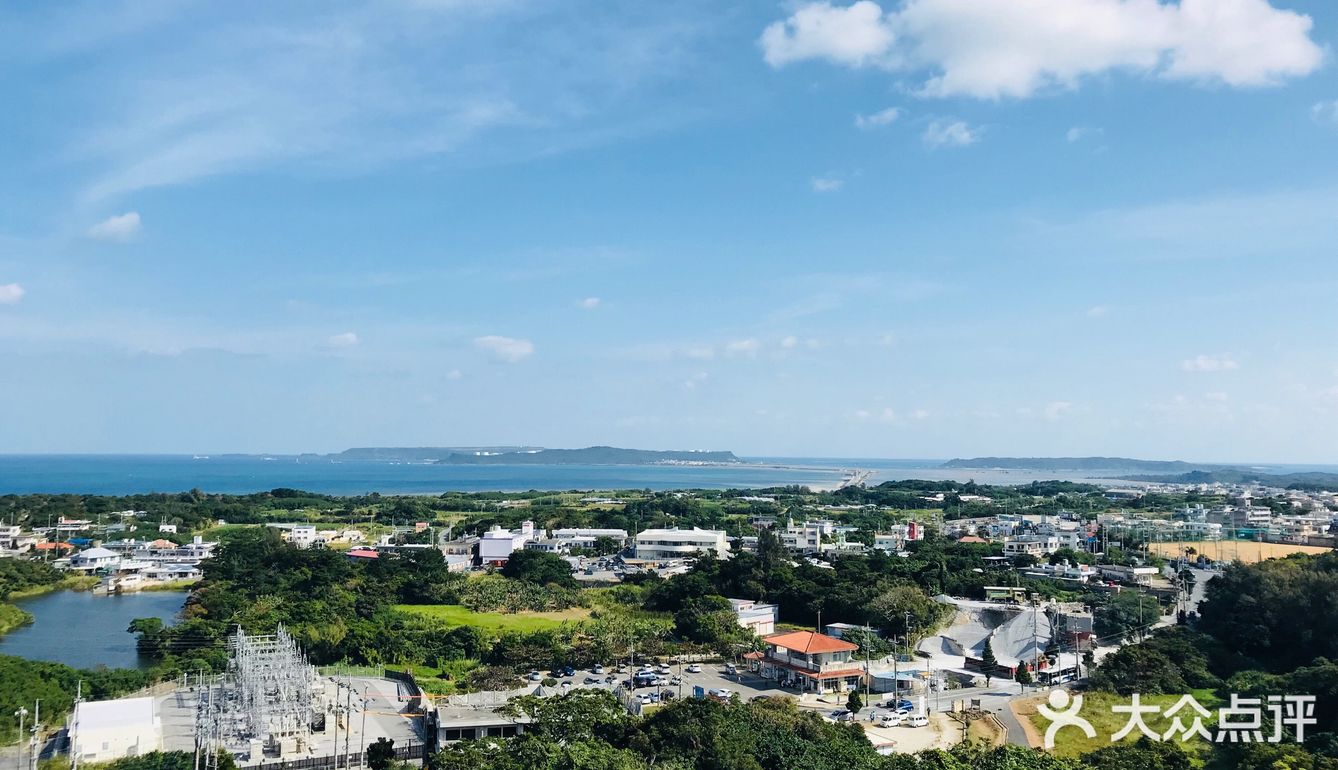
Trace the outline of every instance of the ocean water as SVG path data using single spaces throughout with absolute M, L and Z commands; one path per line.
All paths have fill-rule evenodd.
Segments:
M 334 495 L 381 494 L 437 494 L 449 491 L 601 490 L 616 489 L 752 488 L 793 484 L 834 486 L 840 482 L 847 461 L 788 461 L 783 465 L 758 461 L 736 466 L 614 465 L 507 465 L 487 466 L 420 464 L 367 461 L 333 461 L 277 457 L 271 460 L 252 456 L 197 458 L 178 455 L 0 455 L 0 494 L 71 493 L 115 495 L 161 492 L 173 493 L 198 488 L 207 492 L 241 494 L 286 487 Z

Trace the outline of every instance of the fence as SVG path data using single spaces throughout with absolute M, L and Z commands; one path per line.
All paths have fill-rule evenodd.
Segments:
M 239 762 L 239 767 L 273 770 L 332 770 L 339 768 L 366 767 L 366 752 L 354 752 L 352 753 L 287 760 L 276 760 L 249 765 Z M 402 761 L 415 761 L 421 766 L 427 753 L 427 748 L 422 742 L 395 748 L 395 759 Z

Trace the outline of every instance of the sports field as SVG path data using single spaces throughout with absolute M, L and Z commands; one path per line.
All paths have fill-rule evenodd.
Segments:
M 1255 563 L 1264 559 L 1283 557 L 1294 553 L 1317 554 L 1334 550 L 1326 547 L 1276 543 L 1261 543 L 1253 541 L 1223 541 L 1158 542 L 1150 544 L 1149 551 L 1165 557 L 1174 557 L 1180 555 L 1183 548 L 1194 548 L 1194 554 L 1200 554 L 1214 561 L 1237 561 L 1245 563 Z
M 396 605 L 397 610 L 426 617 L 451 626 L 472 626 L 485 630 L 497 632 L 530 632 L 554 628 L 563 623 L 584 620 L 590 617 L 590 610 L 585 608 L 572 608 L 567 610 L 551 612 L 481 613 L 460 605 Z

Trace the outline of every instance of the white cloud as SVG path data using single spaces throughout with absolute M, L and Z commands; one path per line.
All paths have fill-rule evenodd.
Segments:
M 755 356 L 761 348 L 761 344 L 758 340 L 751 338 L 731 341 L 725 344 L 724 348 L 726 355 L 737 356 Z
M 1239 368 L 1238 362 L 1229 355 L 1211 355 L 1201 354 L 1195 357 L 1181 362 L 1181 370 L 1189 372 L 1218 372 L 1235 370 Z
M 698 372 L 683 383 L 683 388 L 691 390 L 697 388 L 699 384 L 704 383 L 708 378 L 708 374 L 704 372 Z
M 854 124 L 857 128 L 864 129 L 870 129 L 888 125 L 896 121 L 901 116 L 901 109 L 894 107 L 890 107 L 869 115 L 857 114 L 854 120 Z
M 15 304 L 22 300 L 26 293 L 25 289 L 19 283 L 11 283 L 7 284 L 0 284 L 0 304 Z
M 1111 309 L 1105 305 L 1097 305 L 1091 307 L 1086 311 L 1086 315 L 1091 318 L 1099 318 L 1107 316 Z
M 535 351 L 535 347 L 532 342 L 528 340 L 496 335 L 488 335 L 475 338 L 474 343 L 476 347 L 490 353 L 498 360 L 509 363 L 516 363 L 532 355 Z
M 1103 134 L 1104 129 L 1084 126 L 1074 126 L 1066 131 L 1065 138 L 1068 143 L 1076 143 L 1090 137 L 1098 137 Z
M 578 306 L 583 309 L 590 310 L 596 309 L 600 306 L 601 302 L 600 298 L 596 297 L 587 297 L 578 301 Z
M 716 352 L 714 348 L 710 346 L 694 346 L 686 348 L 682 353 L 689 358 L 700 360 L 709 360 L 715 357 Z
M 931 416 L 931 412 L 929 410 L 922 408 L 916 408 L 911 414 L 911 418 L 918 420 L 922 420 L 927 419 Z
M 327 345 L 333 348 L 348 348 L 353 347 L 359 344 L 360 340 L 356 333 L 350 331 L 333 335 L 327 338 Z
M 461 370 L 457 368 L 449 371 L 446 375 L 446 379 L 456 381 L 463 379 L 463 374 Z
M 133 239 L 141 231 L 141 219 L 139 213 L 131 211 L 124 214 L 112 216 L 91 227 L 88 232 L 89 237 L 99 240 L 125 243 Z
M 1227 393 L 1219 391 L 1213 391 L 1205 393 L 1205 398 L 1210 401 L 1219 403 L 1223 403 L 1229 400 L 1229 397 Z
M 838 7 L 826 2 L 809 3 L 800 7 L 787 19 L 773 23 L 765 29 L 759 41 L 766 61 L 774 67 L 811 59 L 826 59 L 849 66 L 858 67 L 875 64 L 885 60 L 896 41 L 893 25 L 879 5 L 869 0 L 861 0 L 848 7 Z
M 785 349 L 792 349 L 798 346 L 800 340 L 796 337 L 792 335 L 783 338 L 780 342 L 780 346 Z
M 1043 412 L 1046 419 L 1053 421 L 1061 418 L 1072 410 L 1073 404 L 1067 401 L 1052 401 L 1046 405 Z
M 956 147 L 965 146 L 976 143 L 979 139 L 981 131 L 979 128 L 973 128 L 963 121 L 957 120 L 943 120 L 935 119 L 929 123 L 922 135 L 922 139 L 926 145 L 932 148 L 943 147 Z
M 1312 116 L 1318 121 L 1338 124 L 1338 100 L 1317 102 L 1311 107 Z
M 1323 50 L 1309 37 L 1313 23 L 1309 16 L 1273 7 L 1268 0 L 1182 0 L 1178 3 L 1130 0 L 913 0 L 886 12 L 875 3 L 863 0 L 845 8 L 826 2 L 807 2 L 786 19 L 767 26 L 759 40 L 765 60 L 774 68 L 805 60 L 824 60 L 852 68 L 872 67 L 924 75 L 921 91 L 925 96 L 968 96 L 988 99 L 1030 97 L 1038 92 L 1076 88 L 1084 78 L 1119 70 L 1175 81 L 1219 82 L 1238 87 L 1271 85 L 1316 71 L 1323 61 Z
M 843 180 L 836 178 L 824 178 L 816 177 L 811 180 L 812 189 L 816 192 L 823 193 L 834 192 L 840 190 L 844 183 Z

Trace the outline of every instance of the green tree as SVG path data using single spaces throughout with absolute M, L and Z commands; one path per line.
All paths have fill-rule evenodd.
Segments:
M 859 712 L 864 706 L 863 700 L 858 690 L 851 690 L 848 696 L 846 707 L 850 712 Z
M 1022 685 L 1031 685 L 1034 681 L 1033 676 L 1026 662 L 1020 661 L 1016 669 L 1015 676 L 1015 681 Z
M 521 550 L 512 554 L 501 570 L 502 576 L 523 582 L 540 585 L 554 584 L 566 587 L 574 587 L 578 585 L 572 574 L 571 564 L 556 554 L 532 550 Z
M 374 770 L 389 770 L 395 759 L 394 740 L 385 737 L 381 737 L 368 746 L 366 751 L 368 766 Z
M 996 670 L 998 665 L 992 646 L 991 640 L 987 638 L 985 644 L 982 654 L 982 667 L 986 682 L 986 687 L 990 686 L 992 677 Z

